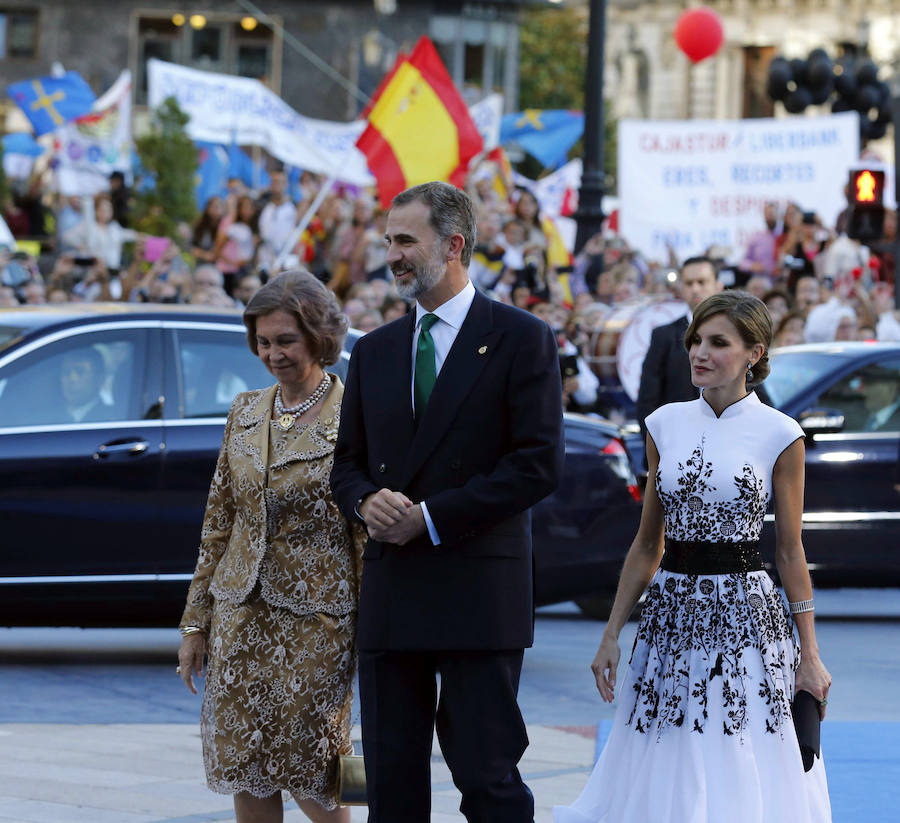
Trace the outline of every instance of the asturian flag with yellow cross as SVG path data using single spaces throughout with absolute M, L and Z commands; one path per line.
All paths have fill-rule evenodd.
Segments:
M 31 123 L 36 137 L 51 132 L 68 122 L 88 113 L 96 98 L 87 82 L 75 71 L 70 71 L 59 77 L 40 77 L 9 85 L 7 91 L 12 100 L 20 107 Z
M 523 149 L 535 157 L 547 168 L 554 169 L 566 162 L 568 151 L 582 135 L 584 128 L 584 115 L 581 111 L 527 109 L 520 112 L 504 115 L 501 121 L 500 143 L 504 145 L 510 142 L 515 142 Z

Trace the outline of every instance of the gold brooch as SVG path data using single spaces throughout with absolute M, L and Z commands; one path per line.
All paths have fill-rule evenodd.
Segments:
M 278 420 L 278 424 L 283 431 L 288 431 L 293 425 L 295 420 L 295 416 L 291 414 L 285 413 L 280 416 Z

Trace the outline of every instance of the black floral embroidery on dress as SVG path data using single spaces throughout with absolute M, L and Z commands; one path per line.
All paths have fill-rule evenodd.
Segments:
M 791 724 L 790 703 L 794 668 L 799 658 L 792 631 L 790 616 L 765 571 L 704 577 L 659 571 L 647 593 L 631 659 L 634 674 L 633 703 L 627 723 L 640 732 L 661 735 L 666 727 L 686 725 L 698 734 L 706 731 L 710 681 L 720 676 L 723 706 L 726 710 L 723 733 L 743 738 L 752 712 L 765 711 L 767 730 L 780 733 L 785 723 Z M 755 681 L 747 664 L 752 657 L 762 658 L 764 675 L 760 683 Z M 762 701 L 751 699 L 756 694 Z
M 736 541 L 753 541 L 759 539 L 766 507 L 768 501 L 763 480 L 757 477 L 753 467 L 749 464 L 743 465 L 741 475 L 733 478 L 737 495 L 728 501 L 713 500 L 708 502 L 704 499 L 718 488 L 709 481 L 713 474 L 713 463 L 705 458 L 705 437 L 702 438 L 688 460 L 677 464 L 677 488 L 671 491 L 663 490 L 661 469 L 657 469 L 656 480 L 657 493 L 665 513 L 667 537 L 680 540 L 718 540 L 725 538 Z

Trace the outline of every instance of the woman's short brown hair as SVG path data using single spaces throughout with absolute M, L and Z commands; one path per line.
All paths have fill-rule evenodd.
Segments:
M 256 318 L 281 310 L 293 315 L 309 346 L 311 355 L 323 365 L 332 365 L 339 359 L 348 326 L 348 322 L 334 294 L 327 289 L 323 283 L 306 271 L 299 270 L 281 273 L 261 287 L 250 300 L 243 314 L 243 321 L 247 329 L 247 339 L 251 351 L 258 356 L 256 333 Z
M 746 383 L 751 388 L 762 383 L 770 371 L 768 352 L 772 342 L 773 334 L 771 316 L 765 304 L 758 298 L 746 292 L 738 290 L 729 290 L 711 296 L 702 301 L 693 314 L 693 318 L 685 335 L 685 348 L 689 350 L 693 339 L 701 325 L 715 315 L 724 314 L 734 326 L 748 349 L 759 343 L 763 348 L 763 354 L 752 368 L 753 378 Z

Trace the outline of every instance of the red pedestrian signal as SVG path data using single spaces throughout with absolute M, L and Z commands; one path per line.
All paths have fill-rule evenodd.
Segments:
M 871 243 L 882 239 L 883 235 L 884 211 L 883 198 L 885 172 L 881 170 L 859 169 L 850 172 L 849 191 L 849 208 L 847 218 L 847 237 L 866 243 Z
M 851 172 L 851 191 L 855 203 L 866 204 L 882 204 L 885 175 L 884 171 L 864 169 Z

